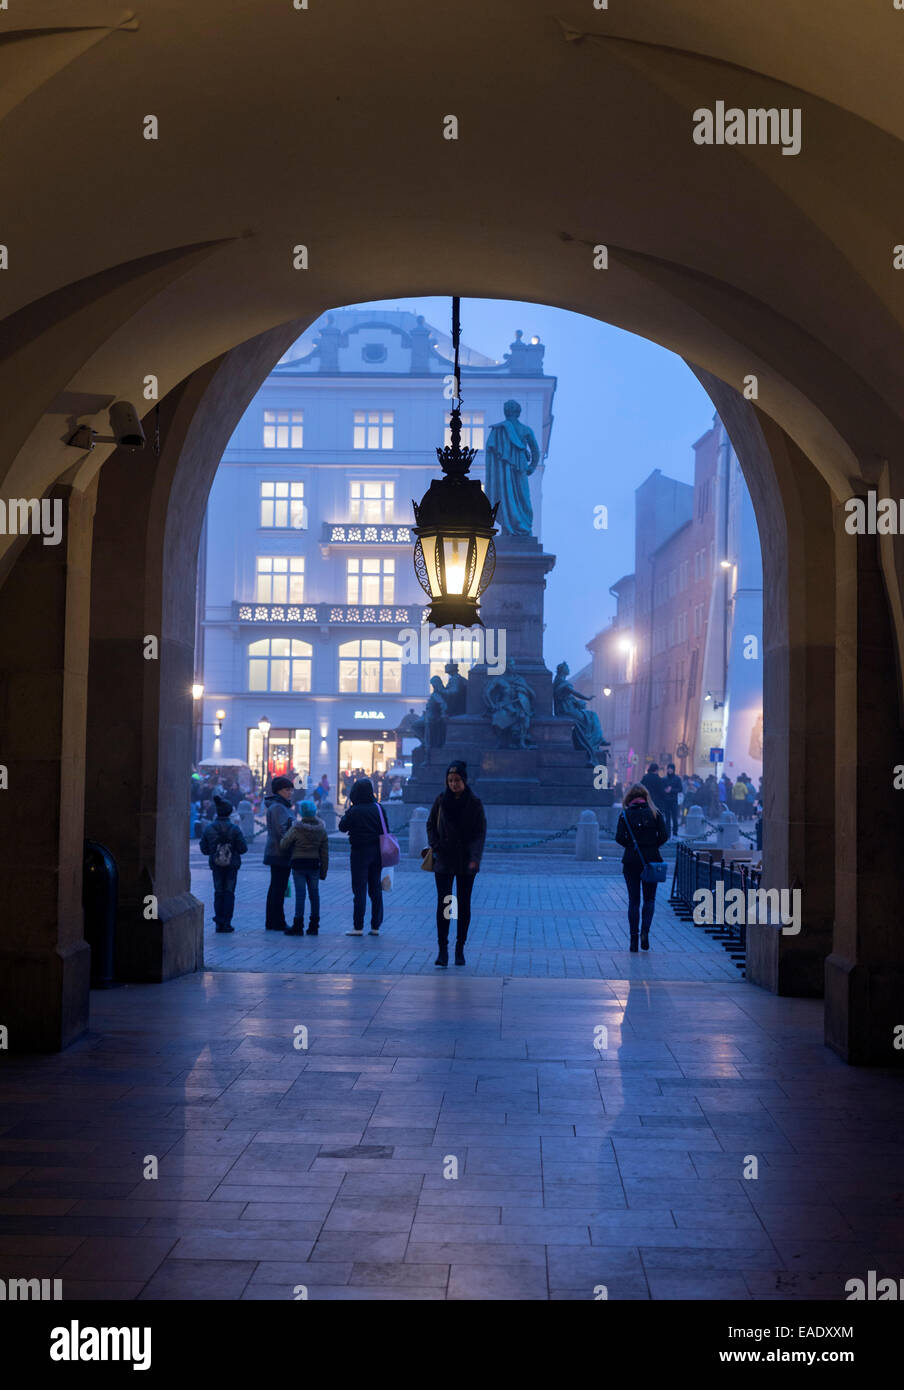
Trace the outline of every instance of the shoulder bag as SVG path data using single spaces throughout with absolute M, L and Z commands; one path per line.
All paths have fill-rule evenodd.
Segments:
M 400 859 L 400 847 L 396 838 L 388 832 L 388 828 L 382 808 L 377 801 L 377 807 L 383 829 L 379 840 L 381 860 L 381 867 L 392 867 L 398 864 Z
M 627 816 L 623 810 L 622 814 L 634 844 L 635 849 L 643 865 L 641 881 L 648 883 L 662 883 L 666 881 L 668 867 L 665 862 L 647 862 L 641 852 L 633 830 Z

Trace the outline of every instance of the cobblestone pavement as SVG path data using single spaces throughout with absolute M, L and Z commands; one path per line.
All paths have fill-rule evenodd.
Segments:
M 722 947 L 700 928 L 678 919 L 667 904 L 669 884 L 659 887 L 649 954 L 628 952 L 627 897 L 618 862 L 585 866 L 540 859 L 507 871 L 502 856 L 496 863 L 487 862 L 474 888 L 465 974 L 481 976 L 683 980 L 737 980 L 740 972 Z M 379 938 L 350 939 L 343 933 L 353 925 L 348 857 L 334 856 L 327 879 L 322 885 L 321 928 L 318 937 L 291 938 L 264 930 L 264 906 L 270 871 L 262 865 L 260 845 L 254 846 L 239 874 L 233 935 L 215 933 L 212 917 L 212 877 L 205 859 L 192 846 L 192 891 L 205 905 L 205 965 L 212 970 L 296 970 L 308 973 L 433 975 L 436 951 L 434 879 L 409 860 L 396 870 L 393 890 L 384 895 L 385 920 Z M 295 909 L 294 897 L 285 904 L 289 922 Z

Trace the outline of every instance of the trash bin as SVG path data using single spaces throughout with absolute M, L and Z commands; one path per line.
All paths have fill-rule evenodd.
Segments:
M 82 898 L 84 913 L 84 935 L 91 949 L 91 987 L 96 988 L 110 988 L 114 981 L 114 957 L 115 927 L 118 904 L 118 871 L 114 858 L 108 849 L 98 842 L 85 841 Z

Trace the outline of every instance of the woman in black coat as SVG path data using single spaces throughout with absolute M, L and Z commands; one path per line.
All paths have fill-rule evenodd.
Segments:
M 437 894 L 436 920 L 438 943 L 437 967 L 448 966 L 448 939 L 451 902 L 455 901 L 457 930 L 455 952 L 455 965 L 465 966 L 464 948 L 470 921 L 470 903 L 475 876 L 478 871 L 486 837 L 486 820 L 482 804 L 467 785 L 467 765 L 462 761 L 454 761 L 447 769 L 445 791 L 436 798 L 427 821 L 426 831 L 429 846 L 432 851 Z
M 623 811 L 619 818 L 615 836 L 616 842 L 624 847 L 622 867 L 628 893 L 628 916 L 631 952 L 638 951 L 638 926 L 640 926 L 640 945 L 643 950 L 649 950 L 649 931 L 653 916 L 657 884 L 641 881 L 644 863 L 662 862 L 659 846 L 669 838 L 669 832 L 663 817 L 653 803 L 646 786 L 639 783 L 630 787 L 624 796 Z M 641 895 L 643 903 L 641 916 Z

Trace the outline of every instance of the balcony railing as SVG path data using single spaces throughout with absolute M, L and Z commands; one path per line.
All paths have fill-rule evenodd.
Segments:
M 323 603 L 313 604 L 232 603 L 233 620 L 243 623 L 263 623 L 308 626 L 351 625 L 391 625 L 420 626 L 425 608 L 419 605 L 356 605 Z
M 411 525 L 398 525 L 390 523 L 367 524 L 363 523 L 337 523 L 323 522 L 320 545 L 338 544 L 343 545 L 412 545 L 414 540 Z

